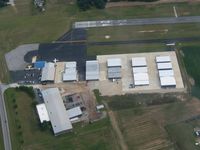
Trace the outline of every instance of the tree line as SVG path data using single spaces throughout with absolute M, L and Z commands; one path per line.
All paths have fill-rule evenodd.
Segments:
M 85 11 L 93 7 L 94 7 L 98 9 L 104 9 L 107 2 L 107 0 L 77 0 L 77 4 L 80 9 L 84 11 Z

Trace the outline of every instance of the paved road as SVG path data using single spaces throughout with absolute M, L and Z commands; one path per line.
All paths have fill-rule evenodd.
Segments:
M 187 16 L 183 17 L 172 17 L 156 18 L 152 18 L 134 19 L 116 20 L 110 20 L 92 21 L 88 21 L 76 22 L 73 24 L 73 28 L 87 28 L 98 27 L 115 26 L 120 26 L 137 25 L 145 25 L 162 24 L 169 24 L 186 23 L 199 23 L 200 21 L 200 16 Z
M 4 146 L 5 150 L 12 150 L 10 135 L 8 121 L 6 110 L 5 106 L 4 97 L 3 95 L 4 91 L 7 87 L 7 86 L 0 84 L 0 114 L 2 125 L 2 129 L 4 142 Z
M 146 44 L 161 43 L 166 43 L 164 44 L 170 43 L 185 42 L 189 42 L 200 41 L 200 37 L 190 37 L 188 38 L 180 38 L 164 39 L 155 39 L 139 40 L 130 40 L 116 41 L 100 42 L 88 42 L 88 45 L 94 46 L 96 45 L 100 46 L 103 45 L 101 46 L 106 45 L 114 45 L 129 44 Z

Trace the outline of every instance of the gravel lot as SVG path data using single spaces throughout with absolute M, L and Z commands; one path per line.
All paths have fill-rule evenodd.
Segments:
M 5 54 L 6 62 L 9 70 L 11 71 L 22 70 L 27 66 L 27 62 L 25 62 L 24 57 L 28 52 L 35 50 L 37 50 L 39 46 L 39 44 L 24 44 L 26 45 L 21 45 L 9 52 Z

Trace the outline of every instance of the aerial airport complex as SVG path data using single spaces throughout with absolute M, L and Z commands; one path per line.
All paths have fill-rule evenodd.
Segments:
M 85 79 L 87 83 L 90 88 L 99 89 L 102 95 L 116 95 L 130 93 L 134 93 L 157 92 L 182 91 L 184 87 L 182 79 L 175 52 L 165 52 L 159 53 L 150 53 L 111 55 L 105 55 L 97 56 L 97 60 L 92 60 L 86 61 L 86 72 Z M 81 107 L 76 107 L 66 110 L 61 96 L 59 92 L 58 88 L 50 88 L 41 91 L 44 99 L 44 104 L 39 104 L 37 107 L 38 113 L 41 121 L 51 121 L 52 127 L 55 135 L 73 130 L 72 123 L 76 121 L 82 114 Z M 50 83 L 69 82 L 78 82 L 78 73 L 76 64 L 75 60 L 70 62 L 35 62 L 38 63 L 44 63 L 42 70 L 41 78 L 41 82 L 46 84 Z M 60 76 L 59 80 L 56 76 Z M 109 89 L 104 87 L 110 87 Z M 110 90 L 114 90 L 111 93 Z
M 7 53 L 6 55 L 8 67 L 10 70 L 14 70 L 14 75 L 17 77 L 15 82 L 19 84 L 31 84 L 38 88 L 39 96 L 42 99 L 36 107 L 41 124 L 45 121 L 50 122 L 55 136 L 59 135 L 63 133 L 73 131 L 73 124 L 82 121 L 93 121 L 98 119 L 99 115 L 98 113 L 104 106 L 98 104 L 91 100 L 94 97 L 87 91 L 91 91 L 95 89 L 99 90 L 102 96 L 108 96 L 141 93 L 157 93 L 180 92 L 185 90 L 177 58 L 175 51 L 160 52 L 142 53 L 119 54 L 111 55 L 100 55 L 96 56 L 96 59 L 91 59 L 87 60 L 84 54 L 78 54 L 81 52 L 70 51 L 70 53 L 64 54 L 66 51 L 63 45 L 63 55 L 56 53 L 49 54 L 47 56 L 46 52 L 39 52 L 40 56 L 39 59 L 32 57 L 32 61 L 25 70 L 19 71 L 15 68 L 23 68 L 25 65 L 10 61 L 15 59 L 15 51 Z M 42 45 L 40 49 L 49 49 L 49 45 Z M 81 88 L 75 85 L 83 83 Z M 73 52 L 75 53 L 73 55 L 75 59 L 71 59 Z M 56 49 L 58 45 L 52 45 Z M 84 92 L 80 89 L 86 89 Z M 23 58 L 17 58 L 22 60 Z M 17 74 L 21 74 L 18 77 Z M 70 59 L 65 59 L 69 57 Z

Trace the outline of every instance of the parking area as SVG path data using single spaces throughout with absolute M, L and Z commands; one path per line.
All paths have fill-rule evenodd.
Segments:
M 159 93 L 172 92 L 185 91 L 183 82 L 180 70 L 177 59 L 176 55 L 177 54 L 173 51 L 169 52 L 163 52 L 143 53 L 128 54 L 112 55 L 105 55 L 97 56 L 97 60 L 99 61 L 100 67 L 100 78 L 99 82 L 98 87 L 103 95 L 120 95 L 128 93 L 146 93 L 161 92 Z M 176 81 L 176 88 L 169 88 L 165 89 L 161 88 L 158 72 L 155 60 L 156 56 L 165 56 L 163 55 L 167 55 L 171 57 L 171 61 L 174 72 L 174 76 Z M 147 62 L 148 71 L 149 79 L 149 85 L 144 86 L 140 86 L 130 87 L 130 85 L 134 83 L 133 78 L 131 62 L 131 58 L 133 58 L 134 57 L 145 57 Z M 121 69 L 122 73 L 122 78 L 117 80 L 111 81 L 107 79 L 107 59 L 110 58 L 120 58 L 121 60 L 122 65 Z
M 10 73 L 12 80 L 13 83 L 26 84 L 37 84 L 42 82 L 40 82 L 41 78 L 41 70 L 35 69 L 32 69 L 28 70 L 22 70 L 14 71 L 10 71 Z

